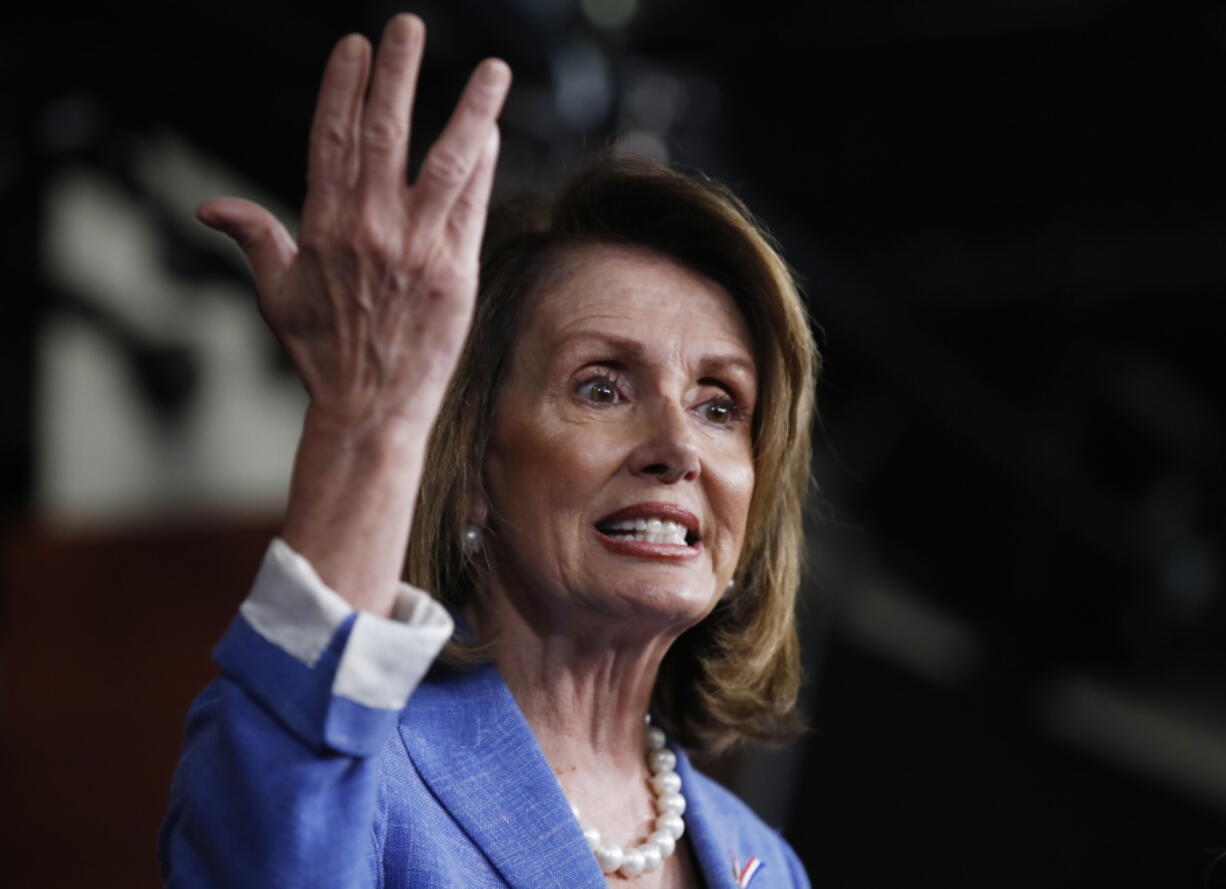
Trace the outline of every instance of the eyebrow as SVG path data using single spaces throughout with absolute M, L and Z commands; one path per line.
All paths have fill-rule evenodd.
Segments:
M 644 360 L 647 351 L 639 341 L 601 332 L 584 330 L 575 332 L 564 337 L 554 352 L 554 357 L 568 352 L 585 342 L 594 341 L 634 360 Z M 747 377 L 750 382 L 756 382 L 757 376 L 756 366 L 752 359 L 738 352 L 703 355 L 699 365 L 701 372 L 705 373 L 732 368 Z

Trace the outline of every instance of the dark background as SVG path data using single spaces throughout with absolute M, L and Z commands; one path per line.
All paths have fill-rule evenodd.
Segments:
M 548 186 L 579 166 L 584 153 L 619 138 L 731 183 L 778 237 L 804 282 L 825 355 L 809 575 L 803 611 L 811 734 L 793 750 L 724 764 L 731 779 L 793 841 L 817 887 L 1226 886 L 1226 867 L 1211 866 L 1226 839 L 1226 611 L 1222 585 L 1223 415 L 1219 304 L 1226 289 L 1226 9 L 1220 3 L 1144 3 L 1101 0 L 755 3 L 438 0 L 416 5 L 431 35 L 417 111 L 415 156 L 440 127 L 469 69 L 488 53 L 507 59 L 517 76 L 504 121 L 500 190 Z M 65 314 L 95 328 L 131 363 L 133 395 L 173 429 L 208 372 L 181 343 L 162 342 L 61 284 L 39 260 L 48 185 L 68 166 L 90 169 L 127 193 L 155 223 L 166 273 L 187 280 L 244 281 L 242 266 L 179 235 L 173 210 L 141 179 L 134 142 L 170 130 L 292 207 L 301 201 L 306 133 L 321 65 L 335 39 L 353 29 L 374 36 L 398 6 L 380 1 L 316 5 L 218 0 L 202 4 L 27 5 L 0 29 L 0 194 L 6 317 L 0 337 L 0 492 L 6 547 L 0 642 L 6 845 L 21 885 L 156 886 L 152 844 L 187 700 L 208 675 L 207 651 L 242 594 L 277 514 L 154 513 L 139 521 L 65 528 L 37 500 L 40 331 Z M 268 374 L 287 374 L 269 341 Z M 629 10 L 630 18 L 600 26 L 592 19 Z

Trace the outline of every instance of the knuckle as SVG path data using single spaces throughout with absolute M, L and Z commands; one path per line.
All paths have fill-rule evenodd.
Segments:
M 466 97 L 466 101 L 470 108 L 482 117 L 491 116 L 497 107 L 501 99 L 501 91 L 485 85 L 477 84 L 471 89 Z
M 395 83 L 402 81 L 411 75 L 414 67 L 411 56 L 404 52 L 386 52 L 380 54 L 378 65 L 380 70 L 379 75 Z
M 364 124 L 363 135 L 363 146 L 376 151 L 387 152 L 395 150 L 404 143 L 407 137 L 407 125 L 392 114 L 379 113 L 374 115 Z
M 460 187 L 467 177 L 468 170 L 463 158 L 457 151 L 448 149 L 440 149 L 431 154 L 422 173 L 435 184 L 448 188 Z
M 501 102 L 505 91 L 505 86 L 500 82 L 477 76 L 472 79 L 466 88 L 463 99 L 464 103 L 482 116 L 491 116 Z
M 382 261 L 395 257 L 396 251 L 393 245 L 393 240 L 383 228 L 374 221 L 368 218 L 364 218 L 353 229 L 351 244 L 360 254 Z
M 448 267 L 430 276 L 423 281 L 422 293 L 427 301 L 437 306 L 448 306 L 457 311 L 463 311 L 469 301 L 466 297 L 470 290 L 475 290 L 475 277 L 469 275 L 462 269 L 449 265 Z
M 318 123 L 313 134 L 313 144 L 316 156 L 324 162 L 330 162 L 343 157 L 349 148 L 350 140 L 348 129 L 338 118 L 326 118 Z
M 453 217 L 458 221 L 466 224 L 472 219 L 482 215 L 484 208 L 482 203 L 470 192 L 466 191 L 456 198 L 452 213 Z
M 406 277 L 411 280 L 416 281 L 429 280 L 428 272 L 429 264 L 428 258 L 415 251 L 411 251 L 404 259 L 401 267 Z
M 426 282 L 419 292 L 423 303 L 434 318 L 439 320 L 449 317 L 457 310 L 454 291 L 447 287 L 443 281 L 433 279 Z
M 271 226 L 265 221 L 244 227 L 232 227 L 226 232 L 241 249 L 246 252 L 270 240 L 272 231 Z
M 308 169 L 307 182 L 309 197 L 316 200 L 321 200 L 329 204 L 336 202 L 345 192 L 345 188 L 337 181 L 335 172 L 321 164 L 315 164 Z

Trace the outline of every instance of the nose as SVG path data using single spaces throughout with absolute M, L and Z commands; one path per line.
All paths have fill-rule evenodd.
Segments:
M 653 414 L 642 432 L 642 438 L 630 454 L 629 465 L 631 472 L 639 477 L 667 484 L 672 484 L 681 481 L 694 481 L 700 476 L 701 468 L 698 449 L 692 440 L 683 410 L 676 406 Z

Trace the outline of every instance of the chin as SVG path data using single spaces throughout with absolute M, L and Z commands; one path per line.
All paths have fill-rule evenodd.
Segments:
M 651 618 L 659 622 L 661 628 L 680 625 L 687 627 L 698 623 L 710 612 L 717 600 L 712 591 L 714 581 L 699 589 L 692 585 L 680 585 L 675 581 L 644 581 L 640 583 L 628 584 L 610 592 L 609 599 L 618 602 L 621 606 L 616 610 L 633 615 L 637 619 Z

